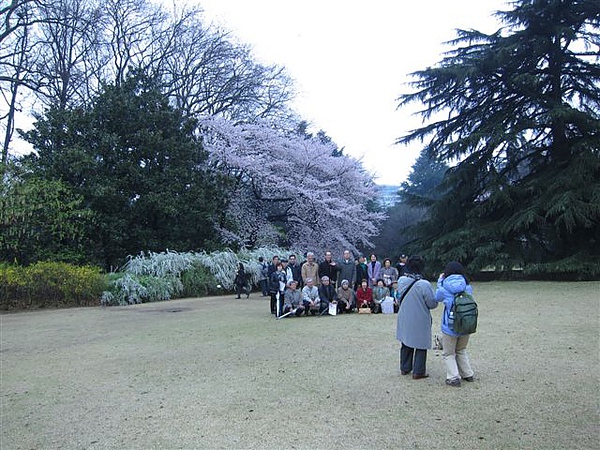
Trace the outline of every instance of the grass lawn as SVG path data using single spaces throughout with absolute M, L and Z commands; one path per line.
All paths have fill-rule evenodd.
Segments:
M 545 282 L 491 282 L 473 284 L 480 309 L 480 323 L 468 346 L 476 380 L 457 389 L 444 385 L 445 371 L 439 350 L 428 353 L 428 379 L 416 380 L 398 375 L 398 344 L 395 340 L 396 315 L 355 315 L 274 319 L 269 313 L 268 300 L 254 292 L 249 299 L 235 300 L 233 295 L 122 307 L 35 311 L 1 315 L 1 420 L 0 449 L 37 449 L 437 449 L 600 449 L 600 282 L 561 283 Z M 434 333 L 438 333 L 442 306 L 433 311 Z

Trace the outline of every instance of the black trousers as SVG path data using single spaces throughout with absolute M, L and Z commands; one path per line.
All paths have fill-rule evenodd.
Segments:
M 400 352 L 400 370 L 407 373 L 412 371 L 414 375 L 422 375 L 426 374 L 426 369 L 427 349 L 415 349 L 402 344 Z
M 249 294 L 249 291 L 247 285 L 241 284 L 236 284 L 236 293 L 238 298 L 239 298 L 242 292 L 247 295 Z

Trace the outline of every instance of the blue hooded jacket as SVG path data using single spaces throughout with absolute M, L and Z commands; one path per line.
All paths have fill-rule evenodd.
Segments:
M 453 319 L 450 315 L 454 300 L 455 295 L 464 291 L 472 295 L 472 286 L 466 282 L 465 278 L 461 275 L 453 274 L 444 279 L 441 275 L 436 285 L 438 286 L 435 296 L 435 300 L 438 302 L 443 302 L 445 306 L 442 316 L 441 326 L 442 332 L 451 336 L 461 336 L 452 330 Z

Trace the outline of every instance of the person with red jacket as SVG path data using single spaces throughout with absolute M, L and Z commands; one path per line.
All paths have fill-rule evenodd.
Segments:
M 368 286 L 368 282 L 366 279 L 362 279 L 361 285 L 358 289 L 356 293 L 357 301 L 357 308 L 361 308 L 365 307 L 372 308 L 373 304 L 373 293 L 372 289 Z

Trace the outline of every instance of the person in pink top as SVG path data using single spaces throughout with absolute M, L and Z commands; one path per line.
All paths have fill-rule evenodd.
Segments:
M 370 261 L 367 265 L 367 269 L 369 278 L 368 283 L 369 281 L 369 287 L 375 287 L 378 279 L 381 278 L 381 271 L 382 267 L 375 254 L 370 255 Z

